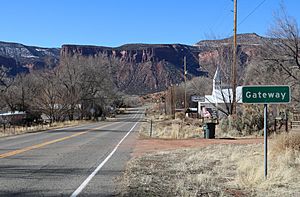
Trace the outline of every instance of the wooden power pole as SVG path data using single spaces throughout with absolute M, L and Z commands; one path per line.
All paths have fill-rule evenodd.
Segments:
M 184 56 L 184 109 L 186 113 L 187 107 L 187 97 L 186 82 L 187 78 L 186 77 L 187 72 L 186 67 L 186 56 Z
M 171 115 L 174 120 L 175 118 L 176 106 L 176 102 L 175 95 L 176 97 L 175 92 L 175 88 L 176 87 L 172 86 L 170 88 L 170 98 L 171 96 L 170 100 L 171 104 L 170 106 L 171 108 L 170 112 L 171 110 Z
M 231 109 L 232 115 L 236 115 L 236 105 L 237 105 L 236 101 L 236 97 L 237 79 L 237 0 L 234 0 L 234 27 L 233 44 L 233 62 L 231 71 L 232 75 L 232 91 L 233 95 L 232 100 L 232 107 Z

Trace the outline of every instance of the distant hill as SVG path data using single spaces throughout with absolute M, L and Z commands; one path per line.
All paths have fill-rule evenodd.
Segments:
M 211 74 L 216 70 L 212 68 L 204 71 L 199 62 L 204 62 L 209 60 L 215 56 L 215 51 L 219 48 L 225 48 L 232 45 L 232 37 L 218 40 L 207 40 L 201 41 L 192 46 L 180 44 L 127 44 L 116 48 L 100 46 L 74 45 L 64 45 L 60 48 L 43 48 L 30 46 L 14 43 L 0 42 L 0 65 L 11 68 L 11 74 L 14 75 L 20 72 L 29 72 L 33 69 L 53 68 L 58 65 L 60 59 L 66 60 L 72 56 L 99 57 L 103 57 L 110 60 L 112 63 L 110 66 L 114 67 L 114 71 L 111 76 L 118 88 L 122 91 L 131 94 L 143 94 L 157 92 L 164 90 L 172 84 L 175 85 L 183 82 L 183 57 L 186 56 L 187 60 L 187 71 L 189 79 L 196 76 L 207 75 L 207 72 Z M 241 34 L 237 36 L 239 47 L 241 54 L 240 58 L 244 62 L 251 61 L 251 58 L 256 56 L 258 49 L 263 43 L 266 38 L 260 36 L 256 34 Z
M 239 58 L 240 66 L 238 69 L 239 73 L 242 79 L 245 72 L 246 66 L 256 57 L 260 55 L 262 47 L 271 40 L 271 41 L 276 42 L 272 40 L 272 39 L 260 36 L 254 33 L 248 33 L 244 34 L 237 34 L 237 42 L 238 46 L 237 49 Z M 210 62 L 212 58 L 216 58 L 216 51 L 223 51 L 223 56 L 228 55 L 232 55 L 233 37 L 228 38 L 212 40 L 204 40 L 200 41 L 193 46 L 197 47 L 200 50 L 199 55 L 199 60 L 200 64 L 205 64 L 206 62 Z M 216 68 L 212 67 L 213 68 L 207 68 L 207 71 L 210 73 L 210 77 L 215 72 Z
M 27 46 L 22 44 L 16 43 L 4 42 L 0 42 L 0 65 L 10 69 L 10 74 L 13 76 L 21 72 L 30 72 L 30 70 L 35 69 L 53 68 L 59 64 L 59 60 L 60 48 L 46 48 L 31 46 Z
M 240 45 L 260 45 L 264 44 L 264 42 L 269 40 L 269 38 L 267 38 L 260 36 L 255 33 L 247 33 L 243 34 L 237 34 L 237 43 Z M 233 43 L 233 37 L 229 37 L 229 38 L 220 39 L 212 40 L 202 40 L 195 44 L 195 46 L 201 47 L 210 46 L 210 47 L 224 45 L 228 45 Z
M 61 58 L 68 58 L 73 55 L 88 56 L 99 56 L 101 55 L 110 59 L 117 65 L 116 71 L 113 77 L 118 88 L 121 90 L 131 94 L 142 94 L 160 91 L 165 89 L 172 84 L 177 84 L 182 82 L 183 78 L 183 57 L 186 56 L 188 65 L 188 74 L 189 78 L 196 76 L 203 75 L 203 72 L 199 71 L 198 55 L 198 51 L 197 47 L 178 44 L 129 44 L 114 48 L 90 46 L 67 45 L 63 45 L 61 51 Z

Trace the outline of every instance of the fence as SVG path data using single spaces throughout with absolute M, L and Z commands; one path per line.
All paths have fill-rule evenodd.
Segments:
M 300 129 L 300 111 L 294 111 L 293 114 L 293 118 L 291 124 L 292 129 L 296 128 L 294 129 Z

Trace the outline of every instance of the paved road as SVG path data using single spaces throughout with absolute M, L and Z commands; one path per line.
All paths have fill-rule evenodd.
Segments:
M 131 109 L 127 114 L 118 116 L 116 121 L 102 122 L 75 127 L 17 136 L 12 137 L 0 138 L 0 196 L 87 196 L 109 196 L 116 195 L 117 178 L 123 171 L 127 161 L 129 160 L 132 147 L 135 142 L 136 137 L 134 133 L 138 126 L 138 122 L 143 115 L 142 109 Z

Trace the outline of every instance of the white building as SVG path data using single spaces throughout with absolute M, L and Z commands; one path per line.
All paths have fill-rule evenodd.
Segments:
M 205 98 L 203 102 L 198 102 L 198 112 L 202 112 L 201 111 L 205 114 L 205 108 L 218 108 L 218 105 L 223 105 L 232 103 L 233 94 L 232 90 L 233 89 L 229 87 L 225 87 L 222 84 L 220 68 L 218 67 L 217 67 L 213 80 L 213 87 L 212 94 L 210 95 L 205 95 Z M 242 86 L 238 86 L 236 89 L 236 99 L 237 103 L 242 103 Z M 204 113 L 203 111 L 204 108 Z

